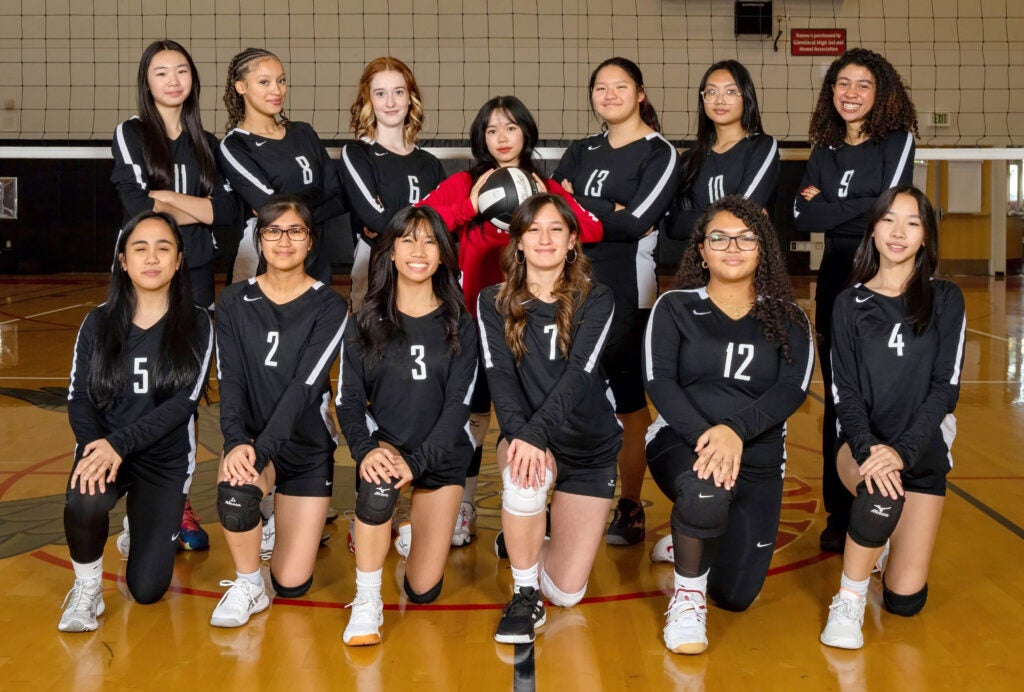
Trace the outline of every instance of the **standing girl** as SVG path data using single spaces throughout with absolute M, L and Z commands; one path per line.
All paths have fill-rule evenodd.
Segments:
M 458 282 L 459 272 L 454 248 L 443 221 L 431 208 L 406 207 L 394 215 L 372 251 L 370 288 L 363 306 L 354 316 L 342 349 L 342 373 L 336 405 L 339 421 L 361 478 L 356 505 L 356 595 L 342 641 L 351 646 L 380 642 L 382 569 L 391 541 L 391 520 L 403 485 L 412 484 L 411 527 L 415 537 L 408 549 L 404 589 L 411 603 L 429 603 L 440 595 L 446 558 L 451 544 L 451 528 L 457 516 L 474 444 L 468 428 L 469 407 L 478 361 L 476 327 L 465 308 Z
M 847 286 L 855 253 L 865 231 L 867 215 L 882 191 L 912 182 L 917 123 L 915 109 L 897 72 L 885 58 L 867 49 L 852 49 L 833 62 L 827 73 L 810 124 L 809 139 L 814 145 L 794 206 L 795 229 L 802 232 L 825 232 L 825 247 L 818 275 L 815 299 L 815 324 L 825 393 L 832 392 L 832 370 L 830 363 L 832 308 L 837 295 Z M 828 520 L 819 540 L 822 550 L 841 553 L 849 519 L 850 499 L 837 474 L 835 453 L 837 449 L 835 407 L 830 396 L 826 396 L 822 431 L 823 493 Z
M 668 237 L 684 241 L 689 239 L 695 223 L 711 204 L 724 196 L 736 194 L 751 200 L 767 210 L 773 200 L 780 166 L 777 140 L 763 133 L 756 91 L 749 71 L 735 59 L 716 62 L 705 73 L 699 85 L 697 142 L 684 154 L 680 200 L 681 208 L 668 228 Z
M 277 595 L 295 599 L 308 591 L 332 491 L 336 432 L 327 411 L 330 399 L 329 373 L 341 340 L 347 312 L 345 301 L 329 287 L 309 275 L 304 266 L 317 238 L 311 212 L 298 196 L 272 196 L 260 209 L 255 222 L 256 240 L 262 257 L 259 276 L 226 288 L 217 307 L 217 359 L 224 452 L 218 477 L 217 508 L 236 569 L 236 579 L 220 582 L 229 588 L 214 610 L 211 625 L 237 628 L 270 605 L 260 570 L 261 517 L 260 501 L 276 483 L 275 508 L 276 540 L 270 565 L 271 582 Z
M 615 490 L 616 458 L 622 438 L 599 364 L 612 322 L 615 301 L 607 288 L 591 280 L 589 262 L 581 251 L 576 215 L 562 197 L 545 192 L 527 199 L 514 214 L 509 228 L 510 241 L 501 258 L 507 281 L 480 292 L 478 310 L 483 356 L 502 436 L 496 457 L 502 474 L 502 529 L 514 581 L 514 593 L 498 625 L 495 640 L 505 643 L 531 642 L 546 618 L 541 595 L 557 606 L 572 607 L 583 598 Z M 554 487 L 550 511 L 550 542 L 545 546 L 547 490 Z
M 66 632 L 93 631 L 105 607 L 102 595 L 102 553 L 108 535 L 109 513 L 119 498 L 127 493 L 127 518 L 133 540 L 125 574 L 128 588 L 136 602 L 147 604 L 158 601 L 170 585 L 186 491 L 194 469 L 194 414 L 204 386 L 213 344 L 212 329 L 207 312 L 193 303 L 183 253 L 184 243 L 174 219 L 167 213 L 147 211 L 130 220 L 119 235 L 107 302 L 88 313 L 77 336 L 69 392 L 68 414 L 76 440 L 75 461 L 65 497 L 64 526 L 75 575 L 58 628 Z
M 581 242 L 598 242 L 602 236 L 601 223 L 577 203 L 573 196 L 554 180 L 543 178 L 532 156 L 539 137 L 535 121 L 526 106 L 515 96 L 494 97 L 482 106 L 470 127 L 470 140 L 474 161 L 469 171 L 457 173 L 446 179 L 423 203 L 439 212 L 450 230 L 459 237 L 459 263 L 462 273 L 462 285 L 467 307 L 475 314 L 478 295 L 483 288 L 503 281 L 501 257 L 509 242 L 509 233 L 479 214 L 479 192 L 491 173 L 500 167 L 519 167 L 535 178 L 541 190 L 560 196 L 569 204 L 580 228 Z M 473 504 L 481 460 L 483 440 L 490 425 L 491 396 L 484 378 L 479 378 L 471 407 L 471 422 L 476 448 L 452 541 L 453 545 L 467 545 L 475 533 L 476 512 Z
M 957 403 L 964 352 L 966 321 L 963 296 L 956 284 L 932 278 L 938 261 L 938 235 L 934 211 L 927 197 L 914 187 L 901 186 L 882 192 L 868 219 L 868 226 L 855 257 L 851 286 L 836 298 L 832 342 L 833 394 L 839 421 L 838 475 L 853 498 L 845 549 L 840 590 L 833 599 L 821 642 L 830 646 L 851 649 L 863 647 L 862 627 L 871 569 L 882 557 L 884 607 L 896 615 L 911 616 L 923 609 L 928 595 L 927 576 L 942 510 L 956 427 L 953 411 Z M 887 562 L 882 551 L 891 542 Z
M 661 295 L 652 312 L 644 340 L 645 384 L 659 415 L 648 432 L 647 454 L 653 479 L 672 502 L 671 535 L 660 540 L 655 552 L 667 553 L 675 568 L 674 593 L 668 607 L 664 636 L 665 647 L 676 653 L 696 654 L 706 650 L 707 594 L 724 610 L 744 611 L 758 594 L 767 575 L 780 520 L 786 454 L 784 444 L 786 419 L 803 404 L 813 368 L 813 348 L 808 321 L 793 299 L 774 229 L 758 204 L 734 195 L 714 202 L 704 214 L 680 263 L 676 290 Z
M 357 98 L 351 107 L 351 128 L 358 141 L 343 148 L 341 158 L 345 170 L 342 179 L 350 209 L 355 249 L 351 274 L 352 285 L 350 303 L 353 310 L 358 310 L 367 291 L 369 256 L 375 240 L 398 210 L 408 205 L 416 204 L 444 179 L 444 170 L 436 157 L 415 145 L 424 120 L 422 98 L 413 73 L 405 63 L 393 57 L 380 57 L 367 64 L 360 79 Z
M 621 477 L 621 496 L 605 540 L 612 545 L 629 545 L 641 542 L 645 535 L 645 517 L 640 498 L 645 467 L 644 433 L 650 423 L 640 366 L 642 333 L 657 293 L 654 254 L 658 236 L 657 225 L 665 215 L 678 188 L 680 171 L 676 149 L 659 134 L 660 126 L 654 107 L 650 104 L 639 67 L 627 58 L 616 57 L 603 61 L 590 76 L 589 91 L 594 112 L 603 122 L 602 132 L 571 144 L 553 175 L 575 194 L 576 199 L 602 222 L 604 233 L 603 242 L 586 248 L 597 281 L 607 284 L 615 297 L 615 318 L 604 362 L 615 399 L 616 412 L 623 427 L 623 444 L 618 463 Z
M 278 57 L 265 49 L 249 48 L 233 57 L 229 65 L 224 100 L 228 112 L 227 133 L 219 148 L 224 170 L 233 188 L 242 198 L 247 214 L 260 208 L 274 194 L 296 194 L 312 211 L 313 221 L 323 230 L 325 222 L 345 212 L 340 180 L 335 166 L 317 135 L 308 123 L 290 121 L 285 115 L 284 106 L 288 88 L 284 69 Z M 232 280 L 241 281 L 254 276 L 259 259 L 254 241 L 255 219 L 248 217 L 232 271 Z M 327 234 L 321 233 L 317 250 L 309 258 L 309 274 L 329 286 L 331 282 L 330 247 Z

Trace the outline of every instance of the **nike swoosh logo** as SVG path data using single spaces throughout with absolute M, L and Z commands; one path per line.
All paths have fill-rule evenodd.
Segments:
M 867 301 L 871 299 L 873 296 L 868 296 L 863 298 L 857 297 L 855 297 L 855 302 L 859 304 Z
M 702 316 L 711 314 L 711 310 L 705 311 L 703 311 L 693 310 L 693 314 L 697 316 Z
M 380 157 L 386 156 L 388 154 L 385 152 L 374 152 L 375 156 Z
M 771 546 L 772 544 L 771 542 L 767 543 L 756 542 L 756 547 L 758 548 L 762 548 Z
M 261 147 L 268 142 L 266 141 L 268 140 L 265 140 L 261 141 L 257 141 L 255 144 L 256 147 Z
M 595 146 L 589 146 L 587 147 L 588 151 L 592 151 L 601 148 L 601 145 L 597 145 Z
M 262 299 L 262 296 L 251 298 L 248 296 L 243 296 L 243 300 L 246 302 L 254 302 Z
M 172 536 L 171 541 L 172 542 L 176 542 L 178 539 L 180 535 L 180 532 L 177 532 Z
M 714 497 L 714 495 L 713 494 L 705 495 L 701 493 L 698 494 L 699 499 L 708 499 Z
M 332 481 L 325 481 L 325 486 L 329 487 L 332 485 Z

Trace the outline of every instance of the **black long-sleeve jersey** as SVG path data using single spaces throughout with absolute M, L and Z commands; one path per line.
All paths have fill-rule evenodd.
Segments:
M 194 463 L 190 425 L 203 389 L 213 348 L 213 331 L 207 311 L 196 307 L 194 316 L 197 326 L 193 347 L 201 356 L 198 377 L 188 387 L 158 403 L 153 390 L 153 372 L 159 359 L 166 317 L 147 329 L 132 326 L 124 352 L 132 373 L 119 397 L 109 406 L 102 410 L 97 409 L 89 395 L 89 379 L 96 340 L 97 313 L 106 308 L 99 306 L 88 314 L 80 327 L 75 343 L 68 398 L 68 415 L 78 448 L 98 439 L 105 438 L 122 458 L 141 457 L 154 464 L 180 464 L 184 458 Z
M 612 148 L 605 133 L 600 133 L 575 142 L 566 151 L 552 177 L 559 182 L 568 179 L 572 185 L 574 196 L 584 208 L 598 218 L 603 226 L 603 241 L 583 247 L 593 263 L 595 279 L 607 285 L 618 296 L 636 296 L 645 292 L 644 285 L 653 277 L 654 265 L 652 259 L 640 257 L 640 239 L 664 217 L 679 186 L 681 171 L 678 154 L 673 146 L 657 132 L 622 147 Z M 638 261 L 648 264 L 651 277 L 638 277 Z M 653 251 L 657 236 L 653 234 L 644 240 L 651 245 L 642 250 L 650 255 Z M 650 307 L 650 303 L 640 299 L 640 307 Z M 615 203 L 622 204 L 625 208 L 615 212 Z
M 569 357 L 565 360 L 557 343 L 556 305 L 533 299 L 527 305 L 528 318 L 523 337 L 527 352 L 518 366 L 504 337 L 504 318 L 499 314 L 495 302 L 500 286 L 486 287 L 479 296 L 477 312 L 481 335 L 481 346 L 488 383 L 502 435 L 509 441 L 520 439 L 540 449 L 550 449 L 557 459 L 576 466 L 592 465 L 594 460 L 614 456 L 620 446 L 621 432 L 600 366 L 600 360 L 612 322 L 615 301 L 608 287 L 594 283 L 586 300 L 574 315 Z
M 269 460 L 283 459 L 300 460 L 306 457 L 333 453 L 336 443 L 328 416 L 330 397 L 329 373 L 338 351 L 347 315 L 347 307 L 343 298 L 319 281 L 302 295 L 284 304 L 275 304 L 266 297 L 255 278 L 226 287 L 222 294 L 216 311 L 217 363 L 221 402 L 221 424 L 225 453 L 241 444 L 253 444 L 257 457 L 256 468 L 261 471 Z
M 759 133 L 751 133 L 738 142 L 727 151 L 720 154 L 709 149 L 691 189 L 681 192 L 681 208 L 668 225 L 668 234 L 671 239 L 684 240 L 689 238 L 698 219 L 711 204 L 727 195 L 739 195 L 756 203 L 763 208 L 767 208 L 775 193 L 780 167 L 778 144 L 774 137 Z
M 804 402 L 813 369 L 813 346 L 808 322 L 788 324 L 790 363 L 776 345 L 765 338 L 763 324 L 749 315 L 734 321 L 710 300 L 705 288 L 671 291 L 660 296 L 649 319 L 644 342 L 644 375 L 646 390 L 659 415 L 648 434 L 649 441 L 665 424 L 693 447 L 702 433 L 715 425 L 724 424 L 734 430 L 744 443 L 741 468 L 753 476 L 777 476 L 785 456 L 784 441 L 786 420 Z
M 231 185 L 243 199 L 247 210 L 257 210 L 275 193 L 297 194 L 304 198 L 318 224 L 345 212 L 342 188 L 335 162 L 330 159 L 321 141 L 311 126 L 303 122 L 289 122 L 283 139 L 277 140 L 262 137 L 236 127 L 226 134 L 219 147 L 218 154 Z
M 364 227 L 379 235 L 398 209 L 417 203 L 435 189 L 446 176 L 440 161 L 430 153 L 417 147 L 407 155 L 396 154 L 374 141 L 364 138 L 344 147 L 341 154 L 342 180 L 348 204 L 351 211 L 353 232 L 361 236 Z M 374 239 L 363 238 L 372 245 Z
M 123 225 L 136 214 L 154 209 L 154 200 L 148 196 L 152 189 L 144 157 L 142 123 L 137 115 L 117 125 L 112 144 L 114 163 L 111 178 L 124 208 Z M 176 140 L 169 140 L 173 170 L 173 192 L 201 198 L 201 175 L 192 141 L 187 132 L 183 132 Z M 212 262 L 217 249 L 210 224 L 189 224 L 180 226 L 184 242 L 184 254 L 190 267 L 201 267 Z M 218 177 L 210 198 L 213 210 L 213 225 L 227 225 L 237 221 L 237 207 L 231 186 L 218 165 Z M 211 152 L 217 152 L 220 144 L 212 134 L 205 133 Z
M 341 379 L 336 401 L 338 420 L 354 460 L 359 462 L 382 441 L 392 444 L 402 453 L 415 478 L 451 463 L 454 450 L 459 447 L 467 460 L 474 446 L 468 427 L 470 400 L 477 375 L 478 339 L 471 315 L 463 313 L 459 321 L 460 351 L 453 356 L 445 340 L 444 316 L 439 308 L 427 315 L 417 318 L 401 315 L 405 338 L 390 342 L 379 359 L 364 354 L 356 321 L 351 319 L 341 350 Z
M 808 202 L 798 191 L 794 203 L 794 226 L 800 232 L 817 232 L 859 238 L 864 234 L 868 214 L 881 193 L 890 187 L 912 184 L 915 147 L 913 136 L 911 132 L 895 131 L 882 141 L 870 140 L 855 146 L 843 145 L 836 147 L 817 145 L 811 152 L 799 190 L 814 186 L 821 191 Z
M 832 325 L 832 349 L 833 395 L 842 436 L 848 440 L 855 459 L 861 463 L 869 456 L 871 445 L 888 444 L 899 453 L 906 469 L 911 469 L 930 445 L 941 440 L 940 423 L 954 410 L 958 398 L 965 343 L 966 319 L 963 295 L 955 283 L 933 279 L 934 300 L 932 317 L 924 331 L 917 335 L 909 323 L 903 297 L 888 297 L 857 284 L 843 291 L 836 300 Z

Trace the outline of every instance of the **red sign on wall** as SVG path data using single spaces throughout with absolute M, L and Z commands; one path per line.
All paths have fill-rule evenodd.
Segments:
M 842 55 L 846 50 L 846 29 L 822 29 L 809 28 L 805 29 L 791 29 L 791 56 L 835 56 Z

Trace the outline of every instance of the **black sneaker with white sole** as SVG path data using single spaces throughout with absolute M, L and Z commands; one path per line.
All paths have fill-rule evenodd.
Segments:
M 543 625 L 547 619 L 542 599 L 539 590 L 532 587 L 523 587 L 517 590 L 505 608 L 495 634 L 495 641 L 502 643 L 529 643 L 535 640 L 535 630 Z

